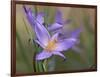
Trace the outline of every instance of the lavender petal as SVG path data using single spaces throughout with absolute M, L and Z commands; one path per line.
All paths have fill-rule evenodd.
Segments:
M 38 13 L 36 19 L 37 17 L 37 21 L 41 24 L 45 23 L 44 22 L 44 14 L 45 13 L 42 12 Z
M 82 33 L 82 30 L 83 29 L 79 28 L 75 30 L 71 33 L 71 37 L 74 38 L 78 38 L 81 31 Z
M 51 38 L 51 40 L 56 40 L 57 42 L 59 34 L 60 33 L 55 33 Z
M 76 45 L 77 39 L 73 38 L 68 38 L 70 39 L 66 39 L 59 41 L 56 45 L 56 46 L 55 50 L 58 51 L 62 51 L 67 50 L 73 46 L 75 43 Z
M 43 60 L 48 58 L 52 56 L 52 53 L 46 51 L 42 51 L 42 52 L 36 55 L 36 60 Z
M 35 27 L 35 31 L 37 38 L 42 44 L 42 45 L 46 46 L 47 45 L 49 40 L 50 40 L 50 35 L 46 29 L 43 25 L 37 22 Z
M 40 41 L 36 40 L 34 41 L 41 46 L 42 48 L 46 48 L 45 47 Z
M 63 24 L 63 21 L 62 14 L 58 9 L 56 12 L 55 21 L 56 23 Z
M 62 28 L 63 26 L 63 25 L 56 23 L 53 24 L 48 27 L 49 32 L 50 31 L 55 31 Z
M 24 6 L 23 7 L 26 14 L 26 16 L 29 22 L 33 29 L 34 29 L 34 25 L 35 25 L 34 19 L 35 15 L 33 13 L 31 9 Z
M 66 58 L 62 53 L 58 51 L 54 51 L 53 53 L 54 55 L 58 55 L 64 58 L 65 59 Z

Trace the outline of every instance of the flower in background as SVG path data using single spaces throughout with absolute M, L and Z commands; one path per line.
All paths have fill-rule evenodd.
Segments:
M 58 9 L 56 12 L 55 19 L 53 24 L 49 25 L 48 30 L 55 33 L 56 32 L 61 31 L 61 30 L 65 24 L 68 24 L 72 21 L 69 20 L 63 21 L 62 14 Z
M 71 32 L 66 31 L 63 29 L 65 24 L 68 24 L 72 21 L 70 20 L 63 21 L 62 14 L 59 10 L 56 11 L 55 22 L 53 24 L 49 25 L 48 30 L 52 33 L 59 33 L 60 37 L 59 39 L 63 39 L 68 37 L 69 33 L 71 33 L 69 34 L 75 37 L 73 38 L 77 38 L 79 35 L 82 29 L 80 28 L 77 29 Z M 66 37 L 66 35 L 67 35 L 67 36 Z

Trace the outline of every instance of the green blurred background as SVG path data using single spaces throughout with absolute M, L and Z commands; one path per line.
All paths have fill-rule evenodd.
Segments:
M 84 8 L 66 7 L 62 7 L 48 6 L 24 5 L 27 7 L 31 8 L 34 14 L 37 10 L 37 12 L 45 12 L 46 16 L 45 17 L 45 23 L 48 24 L 53 23 L 55 15 L 56 9 L 58 9 L 62 12 L 63 18 L 64 20 L 69 19 L 71 19 L 71 23 L 64 26 L 66 30 L 70 31 L 78 28 L 82 25 L 82 29 L 83 29 L 81 33 L 80 34 L 79 40 L 80 43 L 74 48 L 70 49 L 66 52 L 63 52 L 64 54 L 67 58 L 67 60 L 65 61 L 60 57 L 59 56 L 55 56 L 51 57 L 51 58 L 48 65 L 49 66 L 49 70 L 47 71 L 62 71 L 79 70 L 88 69 L 92 67 L 95 63 L 95 41 L 94 37 L 95 33 L 95 19 L 94 17 L 95 13 L 95 9 L 89 8 Z M 22 4 L 17 4 L 16 7 L 16 72 L 19 73 L 30 73 L 34 72 L 33 62 L 34 53 L 36 52 L 35 49 L 34 45 L 32 41 L 32 40 L 34 37 L 34 32 L 31 27 L 31 26 L 28 21 L 25 15 L 24 9 Z

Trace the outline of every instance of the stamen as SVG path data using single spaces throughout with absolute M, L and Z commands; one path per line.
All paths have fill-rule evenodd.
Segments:
M 45 49 L 45 50 L 49 52 L 53 51 L 56 47 L 56 42 L 58 41 L 55 40 L 53 40 L 49 42 Z

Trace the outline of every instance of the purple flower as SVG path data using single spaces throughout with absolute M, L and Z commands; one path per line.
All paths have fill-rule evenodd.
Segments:
M 56 33 L 52 36 L 50 36 L 49 32 L 47 30 L 44 26 L 44 25 L 37 23 L 35 27 L 35 30 L 36 36 L 38 40 L 35 40 L 37 44 L 38 43 L 43 49 L 40 53 L 36 55 L 36 60 L 41 60 L 51 57 L 53 55 L 58 55 L 64 58 L 65 60 L 65 57 L 61 52 L 65 50 L 67 50 L 73 46 L 77 41 L 77 39 L 72 36 L 72 37 L 61 40 L 57 40 L 59 39 L 59 33 Z
M 26 16 L 33 29 L 34 29 L 34 25 L 35 26 L 37 22 L 41 24 L 45 23 L 44 22 L 44 13 L 43 12 L 39 12 L 36 17 L 35 15 L 32 11 L 31 8 L 26 8 L 28 7 L 23 6 Z
M 56 12 L 55 18 L 55 22 L 53 24 L 49 25 L 48 30 L 54 32 L 58 32 L 58 30 L 61 30 L 65 24 L 71 23 L 70 22 L 70 20 L 63 21 L 62 14 L 58 9 Z
M 44 22 L 44 17 L 43 19 L 44 14 L 42 13 L 38 13 L 36 17 L 32 12 L 32 10 L 27 8 L 24 6 L 24 10 L 26 14 L 28 20 L 32 26 L 35 32 L 37 40 L 34 41 L 39 44 L 43 49 L 41 52 L 36 55 L 36 60 L 43 60 L 48 58 L 52 56 L 53 55 L 58 55 L 64 58 L 64 59 L 66 58 L 62 53 L 62 51 L 68 50 L 70 48 L 74 46 L 72 45 L 75 45 L 77 41 L 77 40 L 76 36 L 79 34 L 77 32 L 75 33 L 76 32 L 72 33 L 72 35 L 68 38 L 60 39 L 59 40 L 60 36 L 59 32 L 57 32 L 51 36 L 50 35 L 46 28 L 45 28 L 43 24 Z M 60 11 L 57 11 L 55 19 L 55 23 L 51 25 L 52 26 L 47 29 L 51 30 L 59 29 L 67 22 L 62 21 L 62 16 Z
M 62 14 L 59 10 L 56 11 L 55 22 L 51 25 L 49 25 L 48 29 L 52 34 L 57 33 L 59 33 L 59 37 L 60 35 L 59 39 L 67 39 L 65 38 L 69 37 L 68 35 L 70 34 L 70 38 L 71 37 L 77 38 L 79 35 L 82 29 L 80 28 L 77 29 L 71 32 L 65 31 L 63 28 L 65 24 L 68 24 L 72 21 L 70 20 L 63 21 Z M 67 36 L 66 37 L 66 35 L 67 35 Z

